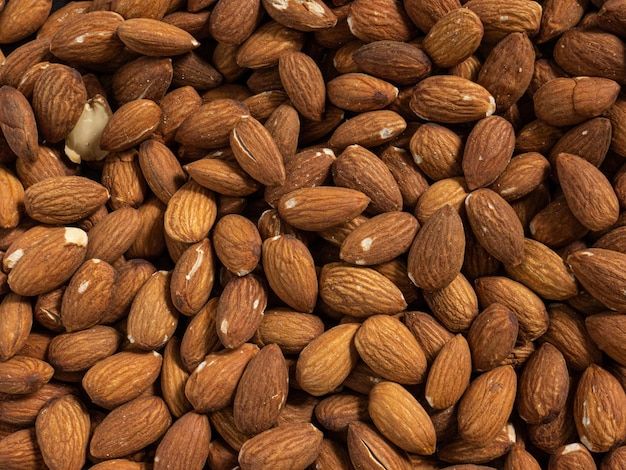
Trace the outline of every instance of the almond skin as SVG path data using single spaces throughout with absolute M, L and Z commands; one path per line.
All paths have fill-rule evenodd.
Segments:
M 93 432 L 89 448 L 91 455 L 99 459 L 108 459 L 121 457 L 135 452 L 156 441 L 164 434 L 171 424 L 171 416 L 165 403 L 161 398 L 155 396 L 140 397 L 118 407 L 107 415 L 102 422 L 98 424 Z
M 429 455 L 434 453 L 436 445 L 436 436 L 433 424 L 423 407 L 419 403 L 405 388 L 395 382 L 382 381 L 375 385 L 369 395 L 368 411 L 373 421 L 380 433 L 404 450 L 422 455 Z

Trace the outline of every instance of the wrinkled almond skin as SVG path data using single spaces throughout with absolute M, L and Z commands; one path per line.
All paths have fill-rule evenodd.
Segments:
M 90 454 L 99 459 L 107 459 L 116 458 L 131 454 L 156 441 L 164 434 L 171 424 L 171 416 L 164 401 L 158 397 L 140 397 L 116 408 L 105 417 L 96 427 L 93 433 L 89 448 Z

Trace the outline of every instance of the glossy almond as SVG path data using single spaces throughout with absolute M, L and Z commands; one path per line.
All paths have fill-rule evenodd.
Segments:
M 132 18 L 126 20 L 118 26 L 116 33 L 120 40 L 131 50 L 140 54 L 148 56 L 162 56 L 179 55 L 191 51 L 201 44 L 191 35 L 182 29 L 170 24 L 149 18 Z

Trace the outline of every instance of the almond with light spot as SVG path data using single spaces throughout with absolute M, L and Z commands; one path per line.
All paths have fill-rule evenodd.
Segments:
M 465 78 L 449 75 L 436 75 L 423 79 L 413 90 L 410 101 L 410 108 L 416 115 L 422 119 L 439 123 L 462 123 L 475 121 L 490 116 L 495 112 L 496 106 L 494 97 L 483 87 Z
M 216 317 L 217 334 L 222 344 L 229 349 L 240 347 L 253 336 L 261 321 L 267 304 L 268 293 L 262 280 L 254 274 L 247 275 L 230 280 L 224 289 L 218 301 Z
M 443 410 L 455 405 L 463 395 L 469 384 L 472 371 L 472 362 L 469 345 L 464 336 L 457 334 L 454 338 L 444 345 L 434 360 L 428 373 L 425 390 L 425 399 L 434 410 Z
M 91 258 L 84 262 L 73 275 L 64 292 L 61 307 L 61 320 L 66 331 L 71 332 L 89 328 L 100 322 L 112 298 L 116 276 L 115 269 L 109 264 L 99 259 Z
M 164 271 L 157 271 L 148 278 L 138 291 L 132 303 L 127 319 L 127 334 L 128 340 L 132 346 L 144 350 L 156 350 L 164 346 L 174 333 L 178 323 L 178 313 L 172 302 L 169 287 L 172 272 Z
M 348 426 L 347 445 L 351 463 L 358 468 L 391 468 L 405 470 L 412 468 L 406 453 L 400 449 L 380 434 L 376 428 L 372 425 L 358 421 L 355 421 Z
M 517 378 L 515 371 L 511 366 L 499 366 L 480 375 L 471 382 L 467 390 L 461 399 L 458 406 L 458 423 L 460 436 L 466 441 L 478 444 L 485 444 L 498 435 L 507 422 L 512 411 L 516 396 Z
M 370 111 L 358 114 L 339 125 L 335 130 L 328 141 L 329 146 L 342 149 L 348 146 L 356 144 L 369 148 L 384 144 L 391 141 L 403 132 L 407 126 L 407 122 L 401 115 L 394 111 L 387 109 Z
M 213 286 L 215 274 L 215 264 L 212 246 L 209 239 L 204 239 L 185 250 L 177 262 L 172 273 L 170 284 L 170 291 L 173 304 L 177 310 L 185 315 L 192 315 L 198 312 L 208 301 Z
M 623 441 L 626 437 L 626 394 L 616 378 L 602 367 L 594 364 L 588 367 L 582 374 L 575 393 L 573 408 L 574 419 L 580 440 L 591 452 L 606 452 Z
M 163 360 L 161 355 L 155 351 L 149 352 L 142 352 L 122 351 L 105 358 L 94 365 L 86 372 L 82 379 L 82 385 L 92 402 L 106 409 L 111 410 L 122 404 L 134 399 L 141 395 L 157 378 L 160 372 Z
M 414 284 L 420 288 L 432 291 L 444 288 L 460 273 L 464 258 L 465 242 L 463 223 L 458 213 L 449 205 L 445 205 L 428 218 L 413 240 L 408 256 L 407 268 L 409 277 Z M 441 250 L 431 250 L 435 244 L 440 244 Z
M 85 255 L 87 243 L 87 235 L 83 230 L 72 227 L 59 227 L 55 228 L 47 228 L 35 238 L 31 245 L 24 248 L 19 247 L 19 239 L 15 242 L 17 245 L 8 249 L 3 260 L 3 266 L 10 269 L 7 280 L 12 291 L 20 295 L 31 296 L 42 294 L 50 291 L 67 281 L 83 262 Z
M 340 258 L 344 261 L 358 265 L 374 265 L 383 263 L 394 259 L 407 251 L 419 229 L 419 224 L 415 218 L 408 213 L 397 211 L 378 214 L 357 227 L 346 236 L 340 247 Z
M 191 51 L 200 45 L 196 39 L 184 30 L 173 25 L 150 18 L 131 18 L 126 20 L 117 27 L 116 33 L 119 39 L 132 51 L 147 56 L 163 56 L 180 55 Z
M 259 351 L 258 346 L 246 343 L 239 347 L 232 349 L 227 349 L 209 354 L 204 359 L 189 376 L 185 386 L 185 395 L 196 411 L 202 413 L 212 412 L 227 407 L 234 398 L 239 381 L 248 363 Z

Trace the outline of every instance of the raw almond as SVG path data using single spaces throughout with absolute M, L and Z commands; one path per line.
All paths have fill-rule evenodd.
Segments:
M 173 25 L 150 18 L 130 18 L 119 25 L 116 30 L 117 37 L 131 50 L 140 54 L 148 56 L 166 56 L 183 54 L 192 50 L 201 45 L 195 38 L 185 31 Z

